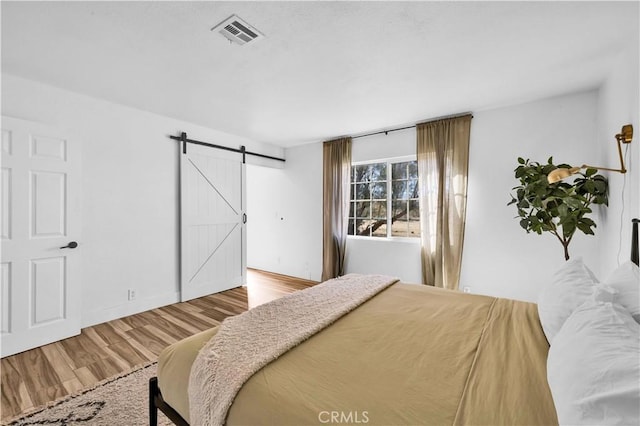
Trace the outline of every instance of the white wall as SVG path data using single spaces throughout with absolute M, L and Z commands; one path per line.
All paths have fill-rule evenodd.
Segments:
M 179 299 L 179 233 L 178 217 L 179 205 L 179 144 L 167 137 L 185 131 L 192 138 L 234 147 L 244 144 L 249 150 L 282 157 L 282 149 L 180 121 L 85 96 L 9 75 L 2 74 L 2 115 L 43 123 L 66 129 L 81 141 L 83 177 L 82 198 L 83 236 L 78 239 L 82 253 L 82 325 L 86 326 L 174 302 Z M 130 288 L 137 289 L 137 301 L 128 302 L 126 291 Z M 278 162 L 270 161 L 277 168 Z
M 587 158 L 597 161 L 599 154 L 595 144 L 597 99 L 597 91 L 591 91 L 557 97 L 505 108 L 474 112 L 471 134 L 467 223 L 461 281 L 461 286 L 471 286 L 472 292 L 534 301 L 540 288 L 564 261 L 562 246 L 549 235 L 526 234 L 515 219 L 516 209 L 507 205 L 511 188 L 517 184 L 513 174 L 519 155 L 543 162 L 552 154 L 557 161 L 572 163 Z M 309 265 L 310 277 L 320 280 L 322 249 L 322 145 L 318 143 L 287 150 L 287 165 L 283 171 L 254 170 L 247 176 L 248 193 L 260 192 L 260 211 L 253 207 L 250 231 L 249 265 L 268 270 L 307 278 L 305 265 Z M 347 272 L 365 272 L 395 275 L 409 282 L 421 282 L 419 245 L 414 243 L 348 239 Z M 354 140 L 352 155 L 354 162 L 415 154 L 415 130 L 408 130 Z M 580 234 L 575 237 L 569 250 L 573 256 L 581 256 L 599 272 L 597 239 Z M 285 220 L 279 222 L 276 212 L 286 211 Z
M 609 207 L 603 220 L 597 231 L 600 244 L 599 256 L 602 264 L 600 278 L 604 279 L 622 262 L 629 260 L 631 235 L 631 218 L 640 218 L 640 151 L 639 68 L 638 40 L 635 40 L 635 46 L 621 53 L 612 70 L 599 92 L 597 134 L 599 148 L 605 164 L 597 164 L 614 168 L 619 167 L 619 160 L 614 135 L 620 132 L 622 125 L 632 124 L 635 132 L 632 142 L 622 147 L 628 149 L 625 162 L 629 173 L 625 175 L 613 172 L 606 172 L 609 179 Z
M 287 149 L 285 169 L 277 170 L 251 166 L 247 167 L 248 220 L 247 225 L 247 262 L 250 267 L 318 281 L 321 279 L 322 267 L 322 144 L 311 144 Z
M 595 144 L 597 92 L 592 91 L 547 99 L 507 108 L 475 112 L 471 127 L 471 131 L 467 218 L 460 286 L 471 286 L 471 292 L 532 301 L 536 301 L 539 290 L 564 261 L 562 245 L 551 234 L 527 234 L 519 225 L 515 207 L 506 205 L 510 199 L 511 188 L 518 184 L 514 176 L 518 156 L 544 162 L 552 155 L 555 163 L 579 163 L 588 158 L 598 159 Z M 597 239 L 577 232 L 569 248 L 571 257 L 582 256 L 587 264 L 593 267 L 597 274 Z
M 389 158 L 407 156 L 416 156 L 416 128 L 411 128 L 392 132 L 385 134 L 380 134 L 359 138 L 352 139 L 352 161 L 357 162 L 370 161 Z

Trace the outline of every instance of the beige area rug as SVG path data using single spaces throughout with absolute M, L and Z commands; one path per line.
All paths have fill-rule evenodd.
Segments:
M 52 403 L 47 407 L 31 413 L 5 424 L 13 426 L 41 425 L 54 426 L 71 426 L 76 425 L 89 426 L 136 426 L 148 425 L 148 383 L 150 378 L 156 376 L 157 364 L 155 363 L 124 375 L 104 381 L 93 388 Z M 165 426 L 174 424 L 159 411 L 158 416 L 158 425 Z

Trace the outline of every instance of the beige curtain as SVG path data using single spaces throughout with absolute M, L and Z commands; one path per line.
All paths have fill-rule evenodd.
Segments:
M 323 149 L 323 264 L 322 281 L 343 275 L 345 257 L 350 195 L 351 147 L 351 137 L 324 142 Z
M 417 153 L 420 195 L 420 212 L 422 255 L 422 272 L 424 284 L 456 290 L 458 289 L 462 255 L 466 210 L 468 161 L 471 114 L 459 117 L 437 120 L 417 125 Z

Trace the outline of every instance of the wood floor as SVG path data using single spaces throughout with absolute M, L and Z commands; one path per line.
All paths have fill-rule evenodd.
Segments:
M 170 305 L 83 329 L 80 335 L 4 358 L 0 362 L 1 374 L 1 412 L 0 417 L 2 421 L 61 397 L 93 386 L 98 382 L 131 370 L 138 366 L 157 361 L 158 354 L 168 345 L 189 336 L 217 325 L 225 318 L 245 311 L 249 308 L 298 290 L 313 286 L 315 282 L 249 269 L 247 286 L 234 289 L 182 303 Z

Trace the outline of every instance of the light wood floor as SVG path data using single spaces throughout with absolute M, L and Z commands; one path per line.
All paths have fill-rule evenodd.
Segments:
M 297 290 L 313 286 L 315 282 L 249 269 L 247 286 L 234 289 L 182 303 L 170 305 L 83 329 L 80 335 L 4 358 L 0 361 L 1 375 L 1 411 L 0 420 L 4 420 L 61 397 L 92 386 L 102 380 L 112 377 L 157 360 L 158 354 L 168 345 L 189 336 L 217 325 L 225 318 Z

